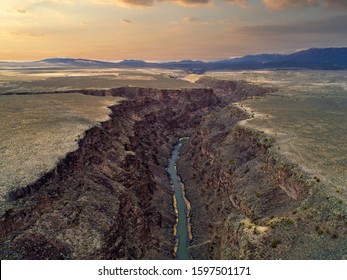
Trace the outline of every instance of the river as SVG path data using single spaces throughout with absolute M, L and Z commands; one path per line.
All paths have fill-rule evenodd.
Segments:
M 182 138 L 175 146 L 169 161 L 168 172 L 171 180 L 173 184 L 175 193 L 174 196 L 174 205 L 177 217 L 176 219 L 177 221 L 174 232 L 177 239 L 174 251 L 177 259 L 182 260 L 186 260 L 191 259 L 188 253 L 188 245 L 191 238 L 191 233 L 189 221 L 189 214 L 190 206 L 188 201 L 185 196 L 184 190 L 184 186 L 181 181 L 177 174 L 176 163 L 179 158 L 179 153 L 182 146 Z

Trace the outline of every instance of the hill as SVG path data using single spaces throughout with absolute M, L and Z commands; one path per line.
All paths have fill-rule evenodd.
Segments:
M 86 59 L 64 58 L 51 58 L 34 62 L 0 62 L 0 68 L 13 67 L 36 67 L 40 68 L 47 67 L 102 67 L 141 68 L 152 67 L 168 69 L 182 69 L 187 71 L 200 73 L 209 70 L 232 70 L 255 69 L 305 69 L 338 70 L 347 70 L 347 47 L 339 48 L 313 48 L 296 52 L 291 54 L 266 54 L 248 55 L 237 58 L 223 60 L 206 62 L 198 60 L 187 60 L 167 62 L 160 62 L 156 63 L 130 59 L 119 62 L 112 62 Z

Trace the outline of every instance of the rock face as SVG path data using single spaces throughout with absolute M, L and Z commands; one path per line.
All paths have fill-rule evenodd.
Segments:
M 13 207 L 0 219 L 0 255 L 3 259 L 173 259 L 175 214 L 172 205 L 173 193 L 166 170 L 171 150 L 180 137 L 189 136 L 189 140 L 184 145 L 178 165 L 178 171 L 183 181 L 188 199 L 191 205 L 191 218 L 193 238 L 188 250 L 194 259 L 339 259 L 347 257 L 347 207 L 319 183 L 280 156 L 273 146 L 274 140 L 265 134 L 237 125 L 248 116 L 230 103 L 255 95 L 263 95 L 269 90 L 249 85 L 243 82 L 220 81 L 205 79 L 199 82 L 215 89 L 163 90 L 135 88 L 124 88 L 97 91 L 83 90 L 83 94 L 125 96 L 128 100 L 112 108 L 111 120 L 89 130 L 79 142 L 79 149 L 67 155 L 56 168 L 33 184 L 10 194 Z
M 248 97 L 257 96 L 263 96 L 266 94 L 276 90 L 273 88 L 269 88 L 256 86 L 248 83 L 244 81 L 220 80 L 205 76 L 198 80 L 197 82 L 209 88 L 213 88 L 214 92 L 219 98 L 221 103 L 226 106 L 232 102 L 236 102 L 247 99 Z
M 111 120 L 89 130 L 79 144 L 79 149 L 67 155 L 56 168 L 33 184 L 10 194 L 13 205 L 0 220 L 0 256 L 4 259 L 173 259 L 173 229 L 175 217 L 172 205 L 172 191 L 166 170 L 167 163 L 172 147 L 179 137 L 189 135 L 199 122 L 200 118 L 218 105 L 218 100 L 211 89 L 189 90 L 161 90 L 121 88 L 105 92 L 89 91 L 84 94 L 127 96 L 129 100 L 111 108 L 112 112 Z
M 298 166 L 286 161 L 273 146 L 274 140 L 265 134 L 237 125 L 240 120 L 247 118 L 244 112 L 232 105 L 229 105 L 203 118 L 182 150 L 178 166 L 178 171 L 185 185 L 187 197 L 191 205 L 193 239 L 188 249 L 194 259 L 339 259 L 347 257 L 347 207 L 327 191 L 324 185 L 318 183 L 300 170 Z M 222 82 L 216 94 L 223 96 L 237 92 L 237 84 L 232 88 L 226 82 Z M 240 98 L 240 93 L 236 93 Z

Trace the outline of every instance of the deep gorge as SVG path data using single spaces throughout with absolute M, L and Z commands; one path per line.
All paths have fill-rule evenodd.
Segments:
M 238 121 L 247 118 L 247 114 L 230 104 L 254 95 L 264 95 L 268 90 L 241 82 L 206 80 L 200 82 L 213 88 L 178 90 L 166 90 L 135 88 L 121 88 L 109 90 L 83 90 L 83 94 L 124 96 L 129 99 L 112 108 L 111 119 L 87 131 L 84 138 L 79 141 L 79 149 L 70 153 L 51 171 L 32 184 L 9 194 L 11 206 L 0 220 L 0 256 L 4 259 L 172 259 L 175 240 L 173 233 L 176 218 L 172 204 L 173 193 L 166 170 L 171 152 L 180 137 L 191 136 L 184 145 L 178 165 L 178 172 L 186 186 L 187 195 L 192 207 L 192 228 L 194 237 L 189 246 L 189 251 L 193 258 L 202 259 L 325 258 L 331 258 L 330 253 L 324 252 L 324 246 L 330 246 L 335 253 L 346 240 L 343 224 L 345 217 L 330 223 L 330 212 L 316 198 L 325 195 L 319 188 L 315 189 L 295 166 L 284 164 L 271 153 L 271 140 L 262 134 L 237 126 Z M 311 237 L 317 224 L 329 226 L 338 236 L 338 240 L 325 233 L 317 237 L 319 241 Z M 311 220 L 312 210 L 324 213 L 315 219 Z M 306 245 L 302 248 L 298 240 Z
M 181 137 L 191 134 L 192 130 L 199 122 L 202 116 L 218 107 L 218 100 L 211 89 L 183 90 L 167 90 L 119 88 L 105 94 L 126 96 L 130 99 L 112 108 L 111 119 L 87 131 L 84 138 L 79 141 L 79 149 L 69 154 L 50 172 L 31 185 L 13 192 L 9 196 L 13 205 L 1 219 L 0 226 L 1 247 L 0 252 L 3 258 L 46 259 L 172 259 L 174 243 L 173 228 L 175 222 L 175 216 L 172 205 L 173 191 L 170 186 L 166 168 L 173 144 Z M 85 94 L 102 95 L 106 92 L 89 91 Z

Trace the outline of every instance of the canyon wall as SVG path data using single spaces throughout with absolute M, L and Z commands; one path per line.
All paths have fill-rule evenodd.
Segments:
M 166 170 L 167 162 L 173 146 L 181 136 L 189 135 L 199 122 L 201 117 L 218 106 L 218 100 L 211 89 L 189 90 L 166 90 L 121 88 L 106 92 L 110 94 L 130 98 L 121 104 L 111 107 L 112 111 L 111 119 L 87 131 L 84 138 L 79 141 L 79 149 L 69 154 L 50 172 L 31 185 L 13 192 L 9 195 L 12 206 L 0 220 L 0 254 L 3 259 L 172 259 L 174 243 L 173 228 L 176 219 L 172 204 L 173 191 L 170 185 Z M 105 95 L 104 91 L 89 91 L 84 94 Z
M 176 218 L 172 205 L 173 191 L 169 181 L 166 169 L 171 150 L 180 137 L 189 136 L 189 140 L 184 144 L 178 166 L 178 171 L 185 185 L 186 194 L 191 205 L 191 218 L 193 239 L 189 245 L 189 252 L 194 259 L 321 259 L 346 258 L 347 233 L 346 229 L 347 213 L 345 205 L 325 189 L 324 185 L 281 156 L 275 148 L 274 139 L 263 133 L 238 125 L 239 121 L 249 117 L 245 112 L 230 103 L 250 97 L 264 95 L 270 90 L 250 85 L 244 82 L 224 81 L 204 78 L 198 82 L 214 89 L 163 90 L 126 87 L 106 90 L 81 90 L 82 94 L 123 96 L 129 99 L 112 108 L 111 119 L 87 131 L 84 138 L 79 141 L 79 149 L 69 154 L 50 172 L 44 175 L 35 183 L 11 193 L 8 200 L 12 205 L 0 220 L 0 255 L 2 259 L 172 259 L 174 243 L 173 228 Z
M 185 186 L 187 197 L 191 205 L 191 220 L 193 239 L 188 248 L 193 259 L 341 259 L 347 257 L 347 207 L 319 181 L 302 171 L 300 167 L 285 158 L 274 145 L 274 139 L 262 132 L 253 130 L 237 123 L 249 117 L 244 111 L 230 104 L 204 117 L 182 149 L 181 157 L 178 163 L 178 171 Z M 249 86 L 239 91 L 237 82 L 213 81 L 218 89 L 215 93 L 219 96 L 231 95 L 227 99 L 239 98 L 248 95 Z M 265 91 L 253 88 L 252 92 L 262 95 Z

